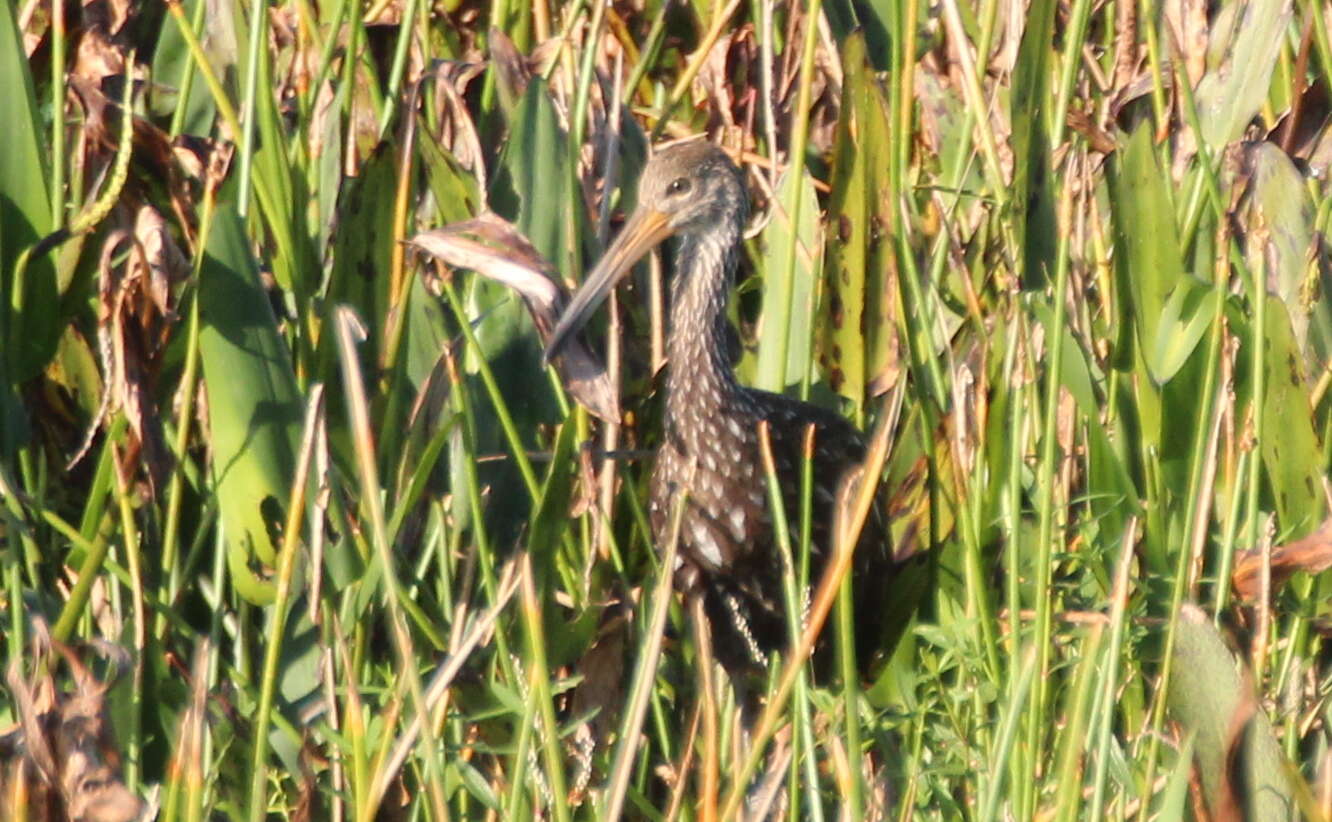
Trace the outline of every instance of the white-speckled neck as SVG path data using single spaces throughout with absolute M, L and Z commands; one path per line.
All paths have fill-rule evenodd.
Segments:
M 678 432 L 687 451 L 697 453 L 702 447 L 692 440 L 710 429 L 712 425 L 696 423 L 733 415 L 743 406 L 743 391 L 737 383 L 727 351 L 725 304 L 735 264 L 735 250 L 739 232 L 730 226 L 720 225 L 706 234 L 683 235 L 678 241 L 675 251 L 676 270 L 672 282 L 670 321 L 668 333 L 667 420 Z

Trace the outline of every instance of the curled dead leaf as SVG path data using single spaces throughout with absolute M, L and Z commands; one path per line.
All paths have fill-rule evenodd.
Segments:
M 122 459 L 121 472 L 127 479 L 136 460 L 141 457 L 150 483 L 157 489 L 171 463 L 156 403 L 154 387 L 170 329 L 176 318 L 171 299 L 171 285 L 188 275 L 190 266 L 159 212 L 145 204 L 136 213 L 132 230 L 117 229 L 109 233 L 100 256 L 98 283 L 98 347 L 105 386 L 99 408 L 82 443 L 68 464 L 74 465 L 87 453 L 96 431 L 115 408 L 123 410 L 130 425 L 131 441 Z M 121 246 L 128 246 L 129 253 L 122 266 L 116 264 Z
M 498 86 L 504 98 L 510 101 L 518 99 L 525 91 L 532 78 L 532 71 L 512 40 L 498 28 L 491 28 L 488 35 L 490 47 L 490 60 L 499 81 Z
M 512 224 L 492 214 L 486 214 L 474 219 L 418 234 L 407 242 L 453 267 L 470 269 L 517 292 L 528 308 L 543 345 L 548 342 L 568 296 L 553 268 Z M 604 366 L 585 344 L 575 338 L 552 362 L 567 389 L 577 402 L 600 419 L 614 423 L 621 418 L 618 399 Z
M 1297 571 L 1318 573 L 1332 567 L 1332 518 L 1329 518 L 1315 531 L 1304 537 L 1282 545 L 1273 547 L 1271 551 L 1271 583 L 1273 590 L 1283 584 Z M 1231 581 L 1242 600 L 1255 603 L 1261 598 L 1263 559 L 1262 550 L 1252 549 L 1241 553 L 1237 559 Z
M 83 822 L 133 822 L 143 813 L 143 802 L 130 791 L 120 776 L 120 758 L 104 700 L 111 683 L 98 681 L 75 650 L 56 641 L 37 649 L 32 679 L 24 678 L 18 660 L 12 661 L 6 676 L 20 722 L 15 728 L 0 733 L 0 812 L 7 818 L 16 818 L 8 804 L 15 796 L 27 796 L 27 818 L 43 820 L 79 820 Z M 73 684 L 71 691 L 57 689 L 52 666 L 44 662 L 53 650 L 64 658 Z M 128 665 L 128 654 L 118 646 L 103 644 L 93 649 L 109 658 L 113 674 Z

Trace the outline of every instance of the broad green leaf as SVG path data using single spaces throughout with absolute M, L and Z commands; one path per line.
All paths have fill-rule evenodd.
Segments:
M 820 324 L 823 330 L 821 362 L 831 388 L 852 402 L 857 420 L 862 416 L 867 386 L 882 363 L 868 358 L 872 354 L 869 338 L 882 332 L 881 303 L 890 297 L 885 288 L 870 289 L 872 276 L 877 287 L 882 285 L 872 272 L 871 247 L 889 220 L 888 208 L 892 200 L 886 164 L 875 160 L 889 155 L 887 104 L 866 61 L 865 37 L 858 32 L 845 41 L 842 59 L 846 79 L 834 146 L 831 191 L 828 204 L 827 261 Z
M 91 421 L 96 416 L 101 400 L 103 382 L 96 356 L 88 342 L 73 326 L 66 326 L 59 342 L 56 354 L 46 371 L 46 378 L 61 386 L 71 395 L 79 410 L 81 423 Z
M 892 31 L 898 31 L 906 3 L 887 0 L 828 0 L 822 6 L 835 40 L 845 48 L 850 47 L 850 37 L 860 38 L 863 51 L 862 58 L 868 58 L 874 71 L 890 71 L 893 67 Z M 924 20 L 930 9 L 923 5 L 918 11 Z
M 552 261 L 567 276 L 582 259 L 579 217 L 582 213 L 581 193 L 574 189 L 567 138 L 562 130 L 549 93 L 539 82 L 531 82 L 514 111 L 502 160 L 504 180 L 508 183 L 509 202 L 496 191 L 497 210 L 512 221 L 545 258 Z M 533 377 L 544 371 L 532 321 L 521 301 L 505 286 L 476 277 L 469 294 L 471 315 L 479 320 L 476 331 L 484 356 L 491 357 L 512 346 L 521 347 L 520 360 L 513 363 L 511 388 L 520 389 L 524 401 L 532 398 Z
M 275 557 L 274 535 L 281 526 L 292 479 L 303 411 L 288 351 L 280 335 L 242 224 L 232 205 L 220 205 L 211 228 L 199 285 L 200 318 L 199 349 L 207 398 L 212 470 L 233 581 L 240 594 L 259 605 L 272 602 L 273 588 L 252 566 L 270 566 Z
M 448 764 L 449 775 L 465 787 L 469 794 L 474 797 L 484 806 L 497 814 L 502 812 L 502 806 L 490 780 L 473 766 L 470 762 L 460 757 L 451 757 Z
M 503 155 L 502 179 L 497 181 L 492 197 L 497 210 L 516 225 L 541 253 L 564 272 L 579 247 L 572 200 L 579 195 L 572 190 L 567 139 L 560 127 L 549 93 L 534 81 L 520 100 L 510 125 L 510 136 Z M 537 353 L 535 333 L 526 309 L 506 286 L 475 277 L 469 292 L 469 312 L 479 320 L 476 330 L 483 356 L 491 357 L 511 345 L 522 345 L 531 356 Z M 538 356 L 533 359 L 534 368 L 520 378 L 530 387 L 530 377 L 542 371 Z
M 0 97 L 0 112 L 5 118 L 5 151 L 0 153 L 0 191 L 5 196 L 0 201 L 0 224 L 5 240 L 5 273 L 21 248 L 18 241 L 26 239 L 32 243 L 52 230 L 50 195 L 47 186 L 47 158 L 41 147 L 47 143 L 38 114 L 33 81 L 14 16 L 14 4 L 6 3 L 4 13 L 0 15 L 0 81 L 7 92 Z
M 822 266 L 822 234 L 818 217 L 818 205 L 811 176 L 801 167 L 798 176 L 787 172 L 779 185 L 771 219 L 761 236 L 763 283 L 762 311 L 755 382 L 759 388 L 779 392 L 803 382 L 809 361 L 815 293 Z M 798 191 L 799 209 L 795 211 Z
M 268 49 L 262 49 L 257 68 L 256 120 L 257 134 L 253 173 L 254 190 L 274 251 L 271 263 L 274 276 L 283 289 L 290 292 L 297 306 L 303 306 L 318 282 L 320 270 L 308 228 L 308 207 L 310 196 L 303 178 L 294 172 L 287 150 L 291 141 L 278 111 Z M 242 55 L 248 50 L 248 26 L 237 24 L 237 34 Z M 266 11 L 266 6 L 256 5 L 251 10 Z M 237 5 L 236 15 L 242 14 Z
M 1160 814 L 1158 818 L 1164 822 L 1181 822 L 1192 817 L 1186 815 L 1185 809 L 1188 796 L 1188 790 L 1193 772 L 1193 735 L 1188 735 L 1179 749 L 1176 762 L 1169 774 L 1157 806 Z M 1127 783 L 1127 779 L 1121 781 Z
M 570 556 L 570 551 L 558 548 L 564 542 L 572 547 L 567 527 L 576 471 L 577 427 L 571 418 L 561 425 L 554 439 L 551 461 L 531 518 L 527 545 L 538 567 L 553 568 L 561 576 L 557 584 L 570 593 L 581 589 L 577 571 L 585 560 L 580 556 Z M 574 620 L 566 620 L 564 609 L 548 609 L 544 616 L 546 628 L 548 658 L 553 666 L 574 663 L 587 647 L 597 628 L 600 609 L 583 607 L 574 611 Z
M 162 30 L 153 53 L 152 74 L 154 81 L 148 89 L 149 106 L 155 116 L 168 120 L 174 116 L 177 109 L 184 106 L 185 110 L 180 119 L 182 133 L 209 136 L 217 114 L 213 99 L 197 67 L 192 65 L 192 58 L 175 18 L 169 15 L 162 25 Z M 187 19 L 194 20 L 197 8 L 207 0 L 186 0 L 182 4 Z M 181 99 L 182 83 L 188 70 L 193 72 L 188 98 Z M 225 15 L 214 15 L 214 21 L 220 20 Z
M 450 344 L 443 307 L 427 289 L 419 276 L 409 280 L 397 366 L 389 374 L 391 397 L 384 419 L 405 421 L 411 428 L 400 425 L 386 426 L 379 439 L 379 448 L 385 463 L 400 480 L 392 484 L 398 499 L 393 504 L 401 509 L 393 512 L 395 519 L 409 513 L 400 506 L 415 505 L 446 441 L 449 425 L 442 424 L 444 398 L 442 370 L 437 370 L 443 350 Z M 427 392 L 424 404 L 417 406 L 423 390 Z M 413 489 L 409 499 L 402 499 L 409 489 Z M 433 374 L 436 382 L 427 384 Z
M 1272 821 L 1293 819 L 1295 803 L 1285 772 L 1286 762 L 1267 716 L 1257 699 L 1251 678 L 1239 675 L 1236 660 L 1204 612 L 1195 606 L 1186 604 L 1178 615 L 1177 632 L 1167 704 L 1172 715 L 1195 740 L 1194 754 L 1209 809 L 1215 814 L 1226 789 L 1222 776 L 1229 773 L 1234 797 L 1246 819 Z M 1232 760 L 1231 746 L 1235 732 L 1241 732 L 1238 755 Z M 1248 719 L 1237 727 L 1237 720 Z
M 312 176 L 316 187 L 315 198 L 317 232 L 314 241 L 319 252 L 325 253 L 334 242 L 337 219 L 337 204 L 342 191 L 344 147 L 341 137 L 342 119 L 331 112 L 344 110 L 345 99 L 348 93 L 345 86 L 338 86 L 328 115 L 322 118 L 320 133 L 312 140 L 315 144 L 310 162 L 313 167 Z
M 438 363 L 445 346 L 450 342 L 443 310 L 440 304 L 426 288 L 419 278 L 414 278 L 410 284 L 403 336 L 399 357 L 399 365 L 404 371 L 403 376 L 414 392 L 420 390 Z
M 1104 519 L 1101 533 L 1110 542 L 1114 542 L 1121 534 L 1129 516 L 1137 514 L 1139 494 L 1120 453 L 1103 425 L 1101 402 L 1093 390 L 1092 371 L 1082 348 L 1074 338 L 1069 328 L 1064 326 L 1062 338 L 1060 385 L 1074 398 L 1086 437 L 1088 475 L 1086 489 L 1089 504 L 1097 519 Z M 1047 339 L 1053 324 L 1053 310 L 1048 304 L 1033 304 L 1033 312 L 1045 328 Z
M 4 146 L 0 153 L 0 342 L 3 346 L 9 381 L 22 382 L 36 375 L 53 354 L 60 332 L 58 295 L 53 257 L 48 254 L 29 261 L 21 277 L 21 305 L 16 305 L 15 264 L 26 251 L 53 230 L 51 195 L 48 189 L 48 159 L 42 147 L 49 142 L 37 106 L 33 83 L 15 16 L 15 3 L 5 3 L 0 15 L 0 95 L 0 121 L 5 124 Z M 15 442 L 21 422 L 7 390 L 0 397 L 6 408 L 0 408 L 0 445 Z
M 278 687 L 282 705 L 297 706 L 316 692 L 323 682 L 321 665 L 325 648 L 321 643 L 320 630 L 311 622 L 308 598 L 302 594 L 292 603 L 283 628 Z M 270 728 L 269 743 L 289 770 L 297 771 L 301 766 L 301 740 L 282 727 L 274 726 Z M 294 710 L 284 709 L 289 722 L 295 720 Z
M 420 161 L 426 170 L 427 181 L 438 212 L 438 223 L 444 225 L 466 219 L 480 212 L 485 204 L 474 178 L 463 170 L 452 153 L 443 148 L 426 129 L 417 134 Z
M 1324 496 L 1322 490 L 1322 449 L 1314 430 L 1302 359 L 1291 328 L 1289 317 L 1278 299 L 1269 295 L 1265 323 L 1265 395 L 1263 399 L 1264 432 L 1258 443 L 1274 496 L 1282 533 L 1291 536 L 1303 536 L 1323 520 Z
M 532 82 L 518 102 L 509 125 L 509 137 L 504 147 L 502 177 L 492 195 L 496 210 L 514 223 L 542 254 L 566 274 L 571 263 L 578 263 L 577 254 L 581 250 L 578 219 L 583 209 L 574 207 L 582 195 L 574 189 L 567 135 L 563 131 L 548 91 L 539 82 Z M 501 185 L 507 181 L 507 191 Z
M 1244 3 L 1233 2 L 1225 6 L 1212 27 L 1212 39 L 1209 45 L 1209 69 L 1199 82 L 1195 94 L 1203 141 L 1217 152 L 1238 138 L 1264 103 L 1291 14 L 1291 0 L 1252 0 Z
M 1264 248 L 1253 242 L 1249 250 L 1249 264 L 1252 270 L 1267 270 L 1267 290 L 1283 303 L 1289 316 L 1297 347 L 1301 352 L 1314 354 L 1315 361 L 1322 362 L 1332 348 L 1332 309 L 1327 300 L 1314 298 L 1310 280 L 1318 271 L 1310 263 L 1315 259 L 1314 210 L 1303 176 L 1283 151 L 1273 143 L 1264 141 L 1255 144 L 1248 152 L 1248 166 L 1252 176 L 1249 184 L 1250 224 L 1266 227 L 1268 242 Z M 1267 254 L 1267 260 L 1256 260 L 1254 254 Z
M 1157 351 L 1162 318 L 1169 295 L 1185 276 L 1173 211 L 1167 188 L 1168 179 L 1159 166 L 1152 144 L 1149 125 L 1143 122 L 1115 155 L 1111 171 L 1111 199 L 1116 247 L 1116 273 L 1121 296 L 1127 303 L 1126 328 L 1135 329 L 1138 348 L 1146 359 Z M 1169 378 L 1154 370 L 1149 359 L 1149 373 L 1159 385 Z M 1187 358 L 1188 352 L 1175 345 L 1170 361 Z M 1165 333 L 1174 333 L 1175 328 L 1168 328 Z
M 969 121 L 965 103 L 940 77 L 923 72 L 916 80 L 922 121 L 928 118 L 937 132 L 939 169 L 946 174 L 957 167 L 963 170 L 955 185 L 960 197 L 957 214 L 965 214 L 970 203 L 975 203 L 977 193 L 984 192 L 986 183 L 982 163 L 978 162 L 974 135 L 974 123 Z M 947 179 L 942 182 L 951 187 L 952 179 Z
M 1074 339 L 1066 324 L 1062 330 L 1061 372 L 1059 378 L 1061 386 L 1070 393 L 1082 414 L 1089 416 L 1099 415 L 1099 403 L 1093 390 L 1091 374 L 1081 348 Z M 1031 309 L 1036 318 L 1044 325 L 1047 335 L 1052 331 L 1054 319 L 1054 312 L 1052 307 L 1044 303 L 1033 303 Z
M 385 317 L 388 310 L 391 245 L 396 179 L 395 153 L 389 143 L 382 143 L 364 163 L 358 177 L 344 180 L 339 189 L 339 226 L 334 241 L 333 265 L 327 289 L 327 307 L 345 304 L 352 306 L 367 329 L 367 341 L 358 349 L 364 363 L 379 363 Z M 324 334 L 321 340 L 321 362 L 326 362 L 333 354 L 333 334 Z
M 1050 55 L 1053 48 L 1053 29 L 1057 3 L 1053 0 L 1033 0 L 1028 12 L 1013 76 L 1010 114 L 1012 125 L 1011 142 L 1014 160 L 1013 180 L 1010 195 L 1015 241 L 1023 251 L 1022 274 L 1024 287 L 1039 287 L 1050 279 L 1053 271 L 1057 230 L 1054 208 L 1054 193 L 1050 176 L 1053 163 L 1046 120 L 1052 97 L 1050 85 Z
M 580 192 L 574 189 L 567 141 L 549 93 L 540 82 L 531 82 L 511 113 L 507 139 L 490 194 L 491 204 L 500 215 L 512 221 L 543 255 L 567 273 L 580 257 L 579 219 L 584 210 Z M 481 454 L 509 450 L 491 400 L 477 376 L 482 358 L 493 372 L 500 395 L 520 432 L 530 432 L 559 415 L 547 381 L 536 332 L 524 303 L 507 287 L 475 275 L 468 280 L 464 307 L 477 339 L 478 349 L 469 348 L 464 362 L 469 379 L 468 389 L 477 417 L 475 449 Z M 480 482 L 491 487 L 489 506 L 502 538 L 511 538 L 528 520 L 530 498 L 512 461 L 480 467 Z M 452 450 L 453 477 L 461 478 L 461 459 L 472 458 Z M 454 487 L 465 487 L 458 478 Z
M 576 442 L 574 431 L 577 427 L 566 421 L 557 434 L 550 464 L 537 505 L 533 513 L 527 548 L 536 558 L 551 550 L 558 541 L 562 529 L 560 525 L 568 520 L 568 513 L 573 484 L 572 457 Z

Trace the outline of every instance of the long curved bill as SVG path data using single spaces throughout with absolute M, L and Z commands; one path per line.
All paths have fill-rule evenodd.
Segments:
M 667 215 L 652 208 L 639 208 L 632 215 L 618 236 L 573 296 L 558 321 L 544 352 L 544 360 L 549 363 L 560 351 L 569 338 L 584 326 L 608 294 L 640 258 L 672 233 Z

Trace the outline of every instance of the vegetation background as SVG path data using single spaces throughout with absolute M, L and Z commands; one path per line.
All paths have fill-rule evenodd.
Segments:
M 0 34 L 0 526 L 3 801 L 11 818 L 168 819 L 717 819 L 1273 819 L 1332 815 L 1326 567 L 1332 563 L 1324 479 L 1332 452 L 1332 313 L 1325 297 L 1332 60 L 1327 6 L 1319 0 L 1086 0 L 491 2 L 424 0 L 127 3 L 121 0 L 6 0 Z M 542 365 L 531 312 L 510 288 L 412 251 L 413 235 L 491 211 L 512 222 L 569 284 L 577 282 L 633 200 L 633 183 L 653 140 L 707 132 L 742 158 L 756 202 L 733 312 L 742 380 L 833 406 L 869 431 L 900 408 L 884 475 L 899 537 L 935 558 L 937 575 L 917 624 L 872 682 L 772 678 L 769 724 L 743 732 L 730 689 L 701 653 L 644 527 L 644 456 L 654 443 L 658 269 L 623 289 L 603 336 L 623 426 L 597 425 Z

